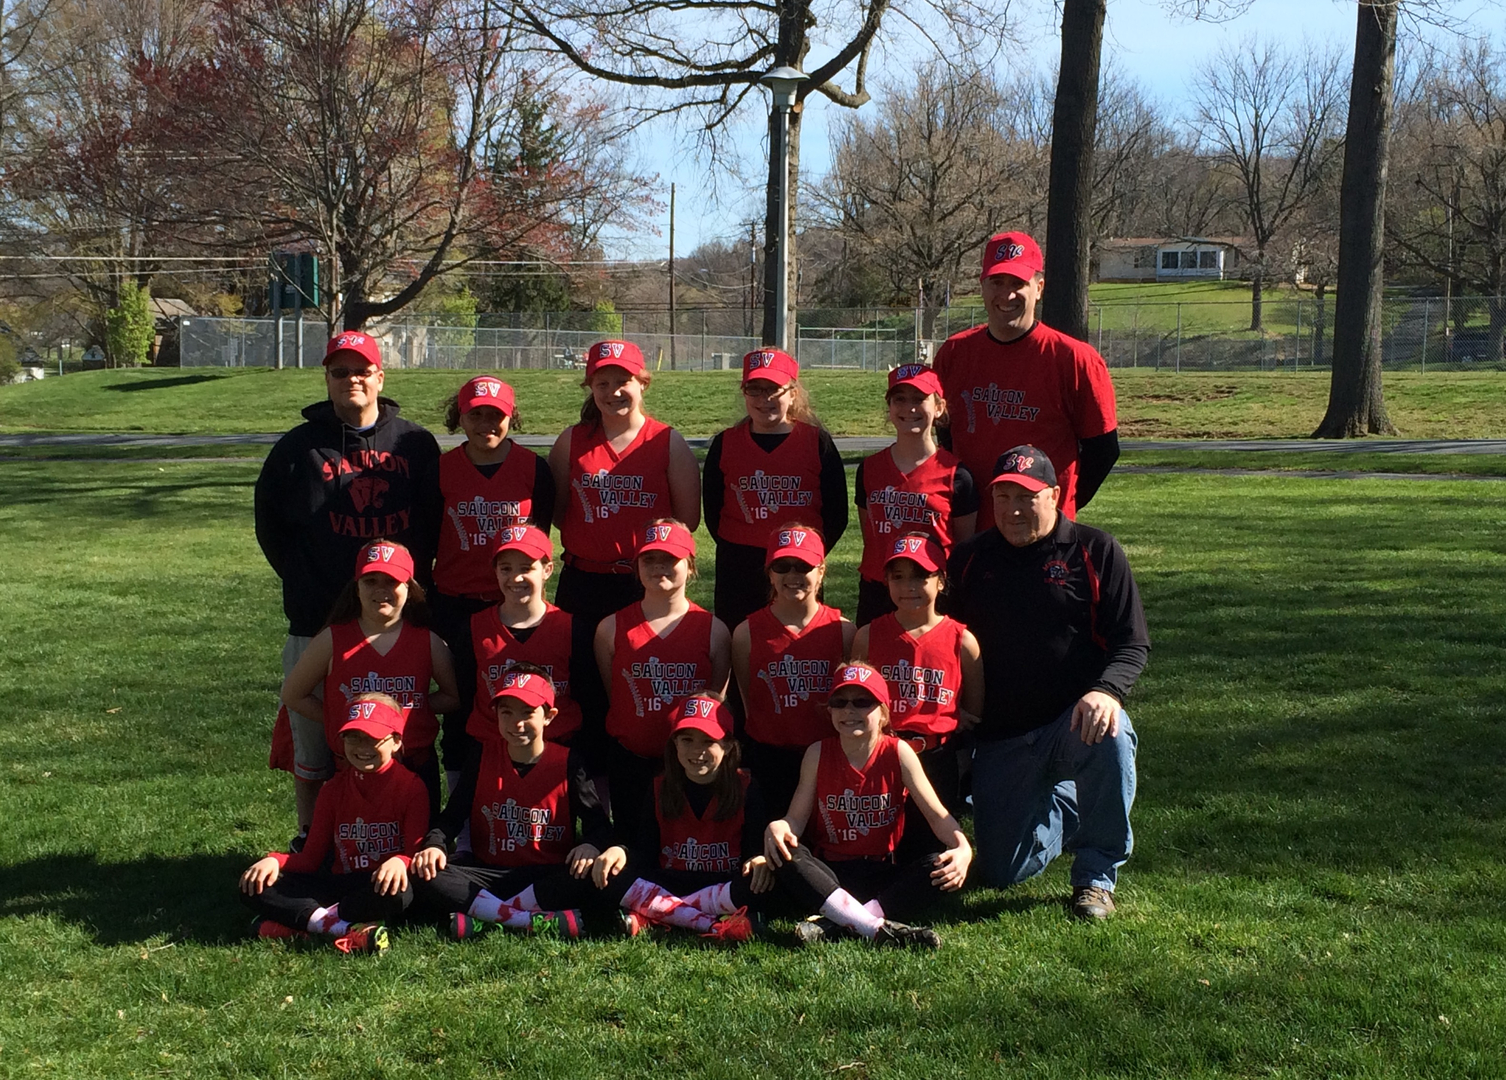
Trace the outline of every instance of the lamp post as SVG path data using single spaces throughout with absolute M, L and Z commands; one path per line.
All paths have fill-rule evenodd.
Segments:
M 782 65 L 765 73 L 759 81 L 771 90 L 773 101 L 773 114 L 771 118 L 771 162 L 777 163 L 777 178 L 775 186 L 775 216 L 777 231 L 775 246 L 776 274 L 774 280 L 774 341 L 765 343 L 789 352 L 788 303 L 789 256 L 788 246 L 789 220 L 789 118 L 796 101 L 798 86 L 809 77 L 797 68 Z

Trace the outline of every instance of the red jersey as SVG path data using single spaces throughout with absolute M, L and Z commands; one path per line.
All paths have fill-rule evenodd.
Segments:
M 952 501 L 958 458 L 943 448 L 908 473 L 902 472 L 895 463 L 890 449 L 886 448 L 865 459 L 862 466 L 864 504 L 860 517 L 864 545 L 860 571 L 861 577 L 876 582 L 883 582 L 885 565 L 895 538 L 907 532 L 921 531 L 933 535 L 949 557 L 953 545 L 952 526 Z
M 332 853 L 332 871 L 339 874 L 375 871 L 387 859 L 397 855 L 407 865 L 420 846 L 429 824 L 429 797 L 423 781 L 395 759 L 374 774 L 344 768 L 320 788 L 304 850 L 293 855 L 273 854 L 285 871 L 309 873 L 321 870 Z
M 813 809 L 816 852 L 820 858 L 836 859 L 889 859 L 902 835 L 906 793 L 898 756 L 898 739 L 891 735 L 882 735 L 872 756 L 861 770 L 853 767 L 847 759 L 838 736 L 833 735 L 821 741 Z
M 521 777 L 501 739 L 493 739 L 484 744 L 470 820 L 470 844 L 476 858 L 487 865 L 506 867 L 565 864 L 567 854 L 576 844 L 573 812 L 570 804 L 568 777 L 569 748 L 547 743 L 539 759 Z
M 600 425 L 577 425 L 569 429 L 569 488 L 565 518 L 560 530 L 562 547 L 572 556 L 597 563 L 630 565 L 643 529 L 656 518 L 672 516 L 668 478 L 671 428 L 648 417 L 634 440 L 621 454 L 612 449 Z
M 465 729 L 472 737 L 483 740 L 495 737 L 499 734 L 491 703 L 503 676 L 514 664 L 525 662 L 537 665 L 548 673 L 554 688 L 558 714 L 545 729 L 547 740 L 561 741 L 580 729 L 583 720 L 580 706 L 570 695 L 570 679 L 573 615 L 547 604 L 544 617 L 523 642 L 519 642 L 509 627 L 502 623 L 496 606 L 472 615 L 471 628 L 476 664 L 476 687 L 473 707 Z
M 719 537 L 731 543 L 764 547 L 773 528 L 790 521 L 819 520 L 821 511 L 820 474 L 821 470 L 818 431 L 814 425 L 798 422 L 773 451 L 766 451 L 754 441 L 749 423 L 740 423 L 726 430 L 722 436 L 721 465 L 726 489 L 717 530 Z
M 631 605 L 616 613 L 613 659 L 609 691 L 610 705 L 606 720 L 606 731 L 629 751 L 645 758 L 661 758 L 676 718 L 672 707 L 679 699 L 707 688 L 712 674 L 711 637 L 713 615 L 694 603 L 666 638 L 657 636 L 643 619 L 641 604 Z
M 379 692 L 395 698 L 403 707 L 405 721 L 402 756 L 408 758 L 432 748 L 439 725 L 428 703 L 432 674 L 432 660 L 430 631 L 406 622 L 401 623 L 397 641 L 385 655 L 370 646 L 358 620 L 331 626 L 333 651 L 330 669 L 324 684 L 324 716 L 327 740 L 332 750 L 343 758 L 343 744 L 338 731 L 348 718 L 349 700 L 362 693 Z
M 746 708 L 746 735 L 766 745 L 802 749 L 831 735 L 833 730 L 826 704 L 834 673 L 843 661 L 843 634 L 840 610 L 823 604 L 808 626 L 797 632 L 784 625 L 767 607 L 750 614 L 749 685 L 744 696 Z
M 498 531 L 532 517 L 533 491 L 539 459 L 534 452 L 513 442 L 505 460 L 491 477 L 485 476 L 470 459 L 463 444 L 440 456 L 439 481 L 445 519 L 441 523 L 433 575 L 436 587 L 447 595 L 501 599 L 493 567 L 491 546 Z
M 663 779 L 661 775 L 654 782 L 654 806 L 659 828 L 660 843 L 659 864 L 662 869 L 679 871 L 735 874 L 740 871 L 743 817 L 741 810 L 722 821 L 715 820 L 719 802 L 713 797 L 702 817 L 697 817 L 687 801 L 676 819 L 665 819 L 660 801 Z M 751 774 L 740 769 L 738 775 L 745 798 Z
M 965 626 L 948 616 L 917 639 L 902 628 L 893 612 L 874 619 L 869 626 L 868 661 L 884 676 L 891 695 L 891 728 L 896 732 L 916 732 L 944 736 L 956 730 L 962 676 L 961 657 L 961 637 Z
M 992 479 L 997 458 L 1011 447 L 1027 443 L 1044 450 L 1053 463 L 1062 489 L 1061 510 L 1075 518 L 1078 441 L 1113 432 L 1117 426 L 1114 389 L 1104 361 L 1093 347 L 1039 323 L 1022 337 L 1004 344 L 991 337 L 985 324 L 951 336 L 939 350 L 933 366 L 942 383 L 951 418 L 952 448 L 982 486 Z

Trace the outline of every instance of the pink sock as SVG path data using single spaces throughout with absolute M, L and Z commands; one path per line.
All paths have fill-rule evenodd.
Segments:
M 821 909 L 821 913 L 835 922 L 850 929 L 868 939 L 874 938 L 883 924 L 883 919 L 875 916 L 870 912 L 849 893 L 840 888 L 828 896 Z
M 731 899 L 731 882 L 725 882 L 706 887 L 683 898 L 685 903 L 705 913 L 717 915 L 734 913 L 737 909 Z
M 507 906 L 531 912 L 542 910 L 535 894 L 534 887 L 530 885 L 520 892 L 504 901 Z
M 309 917 L 307 928 L 310 933 L 326 934 L 341 936 L 349 930 L 349 923 L 340 919 L 338 905 L 333 905 L 326 908 L 318 908 Z
M 706 913 L 690 905 L 685 901 L 650 882 L 640 878 L 635 881 L 625 894 L 621 904 L 624 908 L 638 913 L 657 923 L 705 932 L 710 930 L 716 921 L 715 916 Z
M 488 891 L 483 889 L 478 894 L 468 909 L 468 914 L 485 922 L 500 923 L 509 926 L 520 926 L 525 927 L 529 924 L 528 913 L 519 911 L 501 900 Z M 518 916 L 522 916 L 521 924 L 514 921 Z
M 876 898 L 867 902 L 863 905 L 864 909 L 874 916 L 882 921 L 885 917 L 884 911 Z

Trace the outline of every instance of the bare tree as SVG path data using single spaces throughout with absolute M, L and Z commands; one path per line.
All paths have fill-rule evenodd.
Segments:
M 1248 262 L 1251 270 L 1251 330 L 1262 330 L 1262 290 L 1271 272 L 1267 251 L 1275 239 L 1329 181 L 1342 152 L 1337 130 L 1340 87 L 1338 57 L 1331 51 L 1309 47 L 1300 54 L 1288 53 L 1272 42 L 1251 38 L 1237 46 L 1225 48 L 1197 67 L 1192 93 L 1194 126 L 1203 149 L 1227 174 L 1238 193 L 1239 217 L 1254 249 Z
M 1140 224 L 1153 214 L 1171 179 L 1159 165 L 1177 146 L 1175 132 L 1137 83 L 1111 67 L 1103 73 L 1095 135 L 1092 210 L 1093 240 L 1115 236 L 1142 235 Z

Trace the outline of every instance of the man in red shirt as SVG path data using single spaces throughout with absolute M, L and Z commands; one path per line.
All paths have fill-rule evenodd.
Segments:
M 950 447 L 976 477 L 993 477 L 999 456 L 1015 445 L 1030 444 L 1046 451 L 1062 484 L 1061 511 L 1071 517 L 1092 498 L 1119 455 L 1115 395 L 1104 360 L 1091 346 L 1040 323 L 1035 313 L 1044 289 L 1043 260 L 1039 246 L 1024 232 L 1004 232 L 991 237 L 983 253 L 981 283 L 987 323 L 951 336 L 939 350 L 933 367 L 940 378 L 950 417 Z

